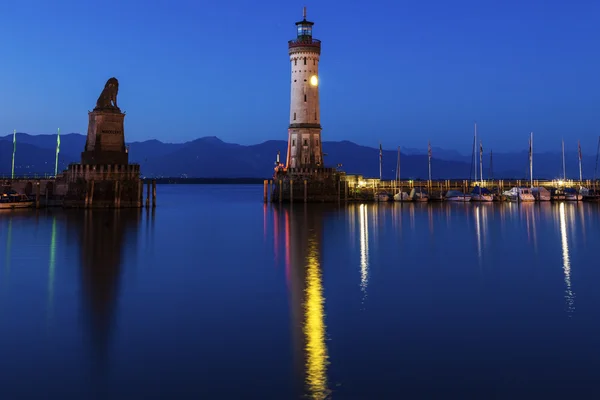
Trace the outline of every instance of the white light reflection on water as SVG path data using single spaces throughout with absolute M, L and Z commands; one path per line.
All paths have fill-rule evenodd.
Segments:
M 567 233 L 566 219 L 565 206 L 564 202 L 561 202 L 559 208 L 561 242 L 562 246 L 563 266 L 565 287 L 565 296 L 567 311 L 571 315 L 575 309 L 574 304 L 574 298 L 575 296 L 571 286 L 571 269 L 569 253 Z
M 477 244 L 478 260 L 481 268 L 482 260 L 482 238 L 481 227 L 480 206 L 478 205 L 476 206 L 475 207 L 475 216 L 476 230 Z
M 366 298 L 369 275 L 369 233 L 367 211 L 367 205 L 361 203 L 359 210 L 360 239 L 360 257 L 361 279 L 360 287 L 363 294 L 363 303 Z

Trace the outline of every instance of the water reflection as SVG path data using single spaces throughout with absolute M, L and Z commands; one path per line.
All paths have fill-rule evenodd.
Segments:
M 79 239 L 80 256 L 84 309 L 89 319 L 92 343 L 97 359 L 104 359 L 108 344 L 116 302 L 124 248 L 128 246 L 134 247 L 141 215 L 138 210 L 88 210 L 84 212 L 74 211 L 67 214 L 69 228 Z
M 361 280 L 360 286 L 363 293 L 363 303 L 366 298 L 369 275 L 369 232 L 367 212 L 367 205 L 361 204 L 359 208 L 360 242 L 360 258 Z
M 52 318 L 53 311 L 54 291 L 55 272 L 56 264 L 56 249 L 57 245 L 56 224 L 56 215 L 52 219 L 52 224 L 50 244 L 49 266 L 48 271 L 48 319 Z
M 12 218 L 9 218 L 7 230 L 6 252 L 5 269 L 7 275 L 10 271 L 11 256 L 12 240 Z
M 304 386 L 309 398 L 319 400 L 327 398 L 329 391 L 327 381 L 328 352 L 325 342 L 326 332 L 321 262 L 322 240 L 322 218 L 326 208 L 318 206 L 311 205 L 310 209 L 305 205 L 287 208 L 279 206 L 274 212 L 280 214 L 289 213 L 289 230 L 286 230 L 286 244 L 289 244 L 291 277 L 290 290 L 296 360 L 303 360 L 302 374 L 304 378 Z
M 563 266 L 565 287 L 565 296 L 567 311 L 570 315 L 574 310 L 574 294 L 571 285 L 571 269 L 567 233 L 565 205 L 562 201 L 559 206 L 560 229 L 562 249 Z

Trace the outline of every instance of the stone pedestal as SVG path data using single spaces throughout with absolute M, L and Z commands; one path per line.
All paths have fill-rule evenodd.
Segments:
M 341 181 L 343 174 L 339 172 L 334 168 L 288 168 L 287 170 L 276 172 L 273 178 L 273 188 L 271 197 L 273 202 L 281 201 L 286 202 L 336 202 L 340 200 L 341 190 Z
M 87 138 L 85 148 L 81 155 L 82 164 L 99 165 L 128 165 L 128 154 L 125 147 L 124 130 L 124 114 L 117 110 L 99 110 L 97 109 L 89 113 L 89 120 Z
M 69 208 L 138 208 L 143 206 L 140 197 L 142 182 L 140 178 L 140 169 L 138 164 L 115 165 L 97 165 L 71 164 L 65 174 L 68 184 L 68 189 L 63 202 L 63 206 Z

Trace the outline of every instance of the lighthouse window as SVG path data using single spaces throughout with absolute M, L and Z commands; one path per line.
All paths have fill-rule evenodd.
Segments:
M 292 119 L 296 120 L 296 113 L 294 113 L 294 118 Z
M 308 58 L 304 57 L 304 65 L 308 64 L 307 63 L 307 59 Z
M 316 65 L 316 61 L 317 60 L 313 59 L 313 65 Z
M 304 139 L 304 146 L 308 146 L 308 140 L 306 139 Z
M 307 96 L 308 95 L 304 94 L 304 102 L 308 101 L 307 100 Z
M 292 146 L 295 147 L 296 143 L 295 139 L 293 139 L 292 142 Z
M 297 63 L 297 59 L 294 59 L 294 64 L 296 67 Z

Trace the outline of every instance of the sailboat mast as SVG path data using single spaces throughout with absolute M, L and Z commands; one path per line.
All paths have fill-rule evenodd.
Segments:
M 400 179 L 400 146 L 398 146 L 397 164 L 396 173 L 396 179 L 399 183 Z
M 563 175 L 563 180 L 566 181 L 566 168 L 565 161 L 564 144 L 564 138 L 562 141 L 562 157 Z
M 428 143 L 428 158 L 429 176 L 429 189 L 431 186 L 431 154 L 432 156 L 431 150 L 431 146 L 429 141 Z
M 477 125 L 475 121 L 474 126 L 474 147 L 473 151 L 475 152 L 476 151 L 477 137 Z M 477 164 L 476 159 L 475 157 L 474 168 L 475 168 L 474 173 L 474 179 L 476 182 L 478 174 L 477 173 Z M 476 153 L 473 154 L 474 158 Z
M 579 178 L 580 184 L 583 180 L 582 179 L 582 154 L 581 149 L 580 142 L 578 139 L 578 149 L 579 167 Z
M 530 152 L 529 156 L 530 170 L 530 187 L 533 188 L 533 132 L 530 132 Z
M 491 149 L 490 150 L 490 163 L 489 172 L 490 178 L 493 184 L 493 153 Z
M 482 142 L 480 141 L 480 162 L 480 186 L 483 186 L 483 177 L 482 173 L 483 167 L 482 161 L 483 157 L 483 151 Z
M 594 170 L 594 191 L 596 188 L 596 181 L 598 165 L 598 161 L 600 154 L 600 135 L 598 138 L 597 152 L 595 169 Z

